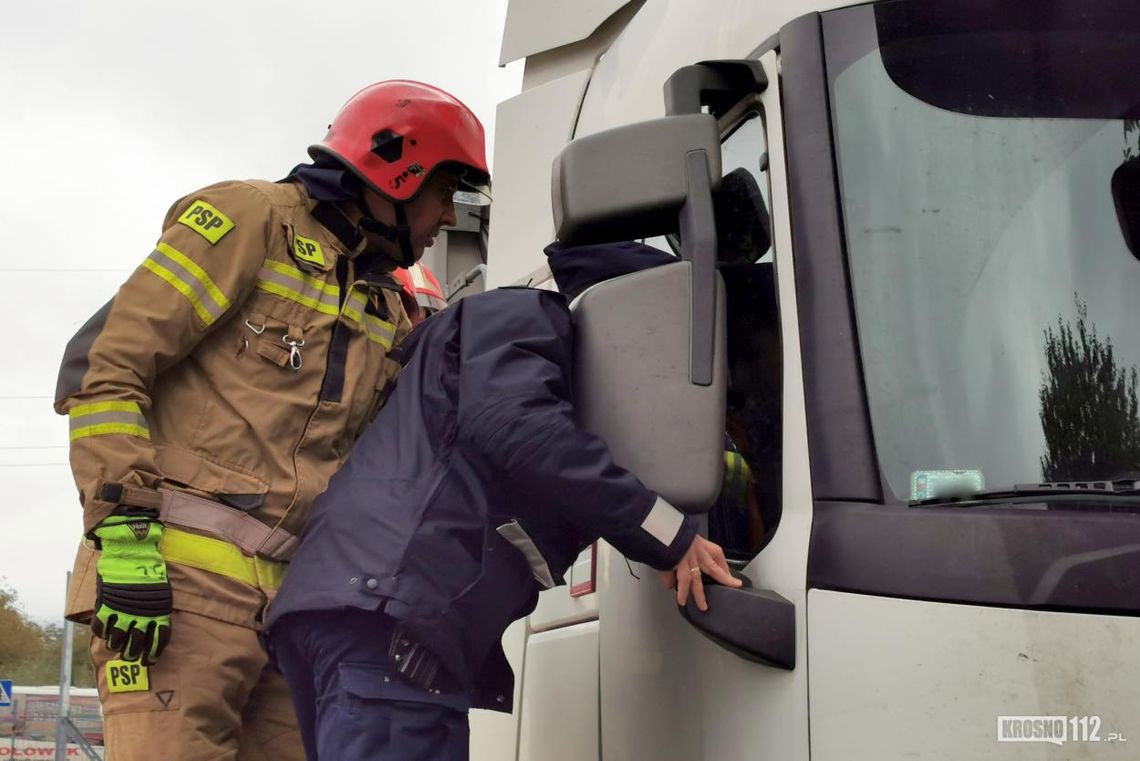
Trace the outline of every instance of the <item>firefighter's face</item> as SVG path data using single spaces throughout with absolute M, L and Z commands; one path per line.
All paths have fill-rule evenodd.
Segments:
M 405 206 L 412 248 L 417 262 L 422 256 L 425 249 L 433 245 L 442 226 L 454 226 L 457 222 L 453 199 L 458 185 L 458 176 L 451 172 L 440 170 L 431 176 L 414 199 Z M 395 209 L 391 203 L 370 189 L 365 189 L 364 194 L 369 208 L 377 219 L 391 225 L 396 223 Z M 380 249 L 393 258 L 400 259 L 399 242 L 385 240 L 381 236 L 369 234 L 369 247 Z

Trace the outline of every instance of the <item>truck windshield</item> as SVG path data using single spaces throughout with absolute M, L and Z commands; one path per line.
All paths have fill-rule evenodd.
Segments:
M 1137 406 L 1137 367 L 1140 363 L 1140 252 L 1125 220 L 1138 216 L 1140 148 L 1140 10 L 1129 2 L 1080 0 L 1027 3 L 1022 0 L 903 0 L 835 11 L 822 16 L 849 272 L 870 413 L 881 470 L 899 500 L 929 497 L 923 486 L 947 471 L 976 490 L 1013 483 L 1126 478 L 1140 473 L 1140 419 Z

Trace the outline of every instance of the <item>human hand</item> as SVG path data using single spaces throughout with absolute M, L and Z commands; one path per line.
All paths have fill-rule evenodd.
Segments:
M 706 573 L 714 580 L 727 587 L 738 588 L 743 583 L 731 575 L 723 550 L 720 546 L 697 534 L 683 557 L 672 570 L 658 572 L 664 588 L 676 587 L 678 606 L 685 606 L 691 590 L 698 609 L 702 611 L 708 611 L 701 574 Z

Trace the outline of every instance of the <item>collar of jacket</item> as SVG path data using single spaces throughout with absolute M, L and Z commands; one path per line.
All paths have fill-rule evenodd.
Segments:
M 359 181 L 347 170 L 333 167 L 323 167 L 312 164 L 300 164 L 292 169 L 281 182 L 298 181 L 304 186 L 309 196 L 316 201 L 326 201 L 335 202 L 355 199 L 359 195 L 360 189 Z
M 300 185 L 307 196 L 307 211 L 340 241 L 349 259 L 354 259 L 365 251 L 367 242 L 355 224 L 338 208 L 338 204 L 355 199 L 360 193 L 359 183 L 351 173 L 344 169 L 318 166 L 314 164 L 300 164 L 293 168 L 286 177 L 277 182 L 292 182 Z

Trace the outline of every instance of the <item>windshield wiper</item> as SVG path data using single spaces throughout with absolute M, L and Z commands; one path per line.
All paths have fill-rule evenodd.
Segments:
M 1016 498 L 1090 496 L 1101 497 L 1110 496 L 1140 496 L 1140 480 L 1114 480 L 1051 482 L 1022 484 L 961 494 L 938 496 L 908 502 L 908 506 L 940 505 L 962 503 L 990 502 Z

